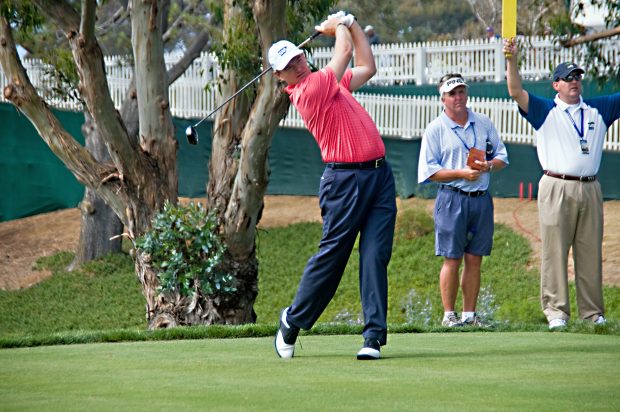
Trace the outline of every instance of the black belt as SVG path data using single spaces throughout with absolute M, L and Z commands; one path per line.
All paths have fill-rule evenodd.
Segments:
M 440 189 L 448 190 L 452 191 L 457 192 L 468 197 L 478 197 L 483 196 L 487 193 L 486 189 L 485 191 L 476 191 L 468 192 L 456 187 L 442 184 L 443 185 L 439 185 Z
M 327 166 L 333 169 L 375 169 L 381 167 L 385 162 L 385 156 L 377 159 L 369 161 L 363 162 L 350 162 L 342 163 L 336 162 L 326 163 Z
M 564 180 L 578 181 L 583 182 L 592 182 L 596 180 L 596 176 L 575 176 L 563 174 L 559 174 L 551 172 L 547 170 L 543 170 L 544 174 L 548 176 Z

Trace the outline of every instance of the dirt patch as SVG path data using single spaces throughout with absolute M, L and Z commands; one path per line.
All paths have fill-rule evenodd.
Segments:
M 51 255 L 60 251 L 75 250 L 79 238 L 80 216 L 78 208 L 63 210 L 0 223 L 0 289 L 11 290 L 29 287 L 51 275 L 46 272 L 33 270 L 33 266 L 38 258 Z M 495 202 L 495 221 L 506 224 L 528 239 L 534 252 L 531 263 L 533 267 L 539 267 L 539 254 L 541 243 L 539 235 L 537 207 L 535 201 L 497 198 Z M 275 227 L 305 221 L 321 221 L 317 196 L 267 196 L 260 227 Z M 607 201 L 604 206 L 605 214 L 605 228 L 603 244 L 603 271 L 605 284 L 620 285 L 620 201 Z M 399 209 L 407 207 L 423 207 L 432 212 L 433 200 L 413 198 L 397 202 Z M 572 276 L 572 261 L 569 267 Z

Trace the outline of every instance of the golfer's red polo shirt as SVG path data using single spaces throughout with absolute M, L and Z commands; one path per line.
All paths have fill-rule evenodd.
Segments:
M 327 67 L 308 76 L 300 83 L 286 87 L 292 102 L 300 114 L 308 128 L 315 138 L 320 148 L 322 159 L 325 163 L 332 162 L 362 162 L 376 159 L 385 156 L 385 146 L 371 117 L 352 95 L 349 89 L 353 71 L 347 69 L 339 84 L 331 68 Z

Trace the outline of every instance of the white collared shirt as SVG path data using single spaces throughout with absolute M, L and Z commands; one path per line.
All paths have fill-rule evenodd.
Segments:
M 543 169 L 554 173 L 578 176 L 595 176 L 598 172 L 603 150 L 604 138 L 608 128 L 614 121 L 620 117 L 620 93 L 586 100 L 580 98 L 579 104 L 571 105 L 564 102 L 557 96 L 553 100 L 529 94 L 528 113 L 520 112 L 536 130 L 537 150 L 539 161 Z M 587 146 L 587 151 L 582 150 L 583 145 Z

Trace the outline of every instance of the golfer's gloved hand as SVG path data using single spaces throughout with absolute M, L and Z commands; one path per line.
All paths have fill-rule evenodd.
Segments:
M 331 19 L 332 18 L 339 18 L 341 23 L 345 24 L 347 27 L 351 27 L 351 26 L 355 20 L 355 19 L 354 15 L 350 14 L 348 14 L 344 11 L 341 10 L 336 13 L 329 15 L 327 20 Z
M 330 14 L 327 19 L 328 20 L 334 18 L 341 18 L 345 16 L 346 14 L 343 10 L 336 12 L 338 13 Z
M 347 14 L 343 17 L 341 17 L 340 21 L 348 27 L 350 28 L 351 26 L 355 21 L 355 16 L 351 14 Z

